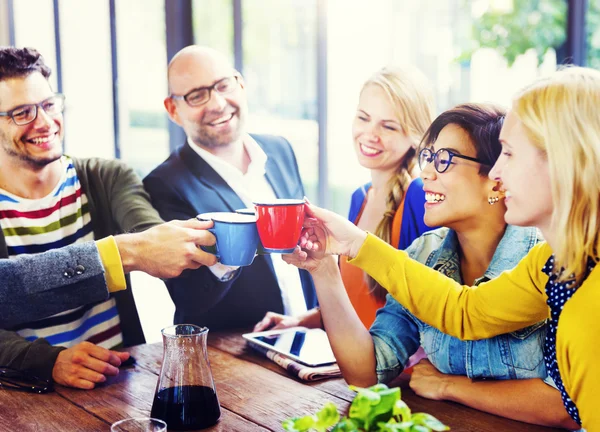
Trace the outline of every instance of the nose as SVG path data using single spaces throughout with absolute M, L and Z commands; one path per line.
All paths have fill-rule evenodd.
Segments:
M 362 134 L 365 139 L 369 141 L 374 143 L 379 142 L 380 138 L 377 128 L 375 125 L 368 124 L 364 126 L 362 133 L 363 132 Z
M 210 110 L 221 111 L 228 105 L 228 103 L 224 96 L 219 93 L 216 91 L 212 91 L 211 96 L 209 100 L 206 105 Z
M 54 118 L 46 113 L 44 109 L 38 106 L 37 108 L 37 112 L 35 120 L 32 122 L 35 128 L 41 129 L 50 127 L 54 122 Z
M 420 177 L 424 180 L 435 180 L 437 176 L 437 173 L 434 167 L 434 161 L 427 163 L 420 173 Z
M 502 156 L 500 156 L 495 163 L 489 173 L 488 176 L 491 180 L 497 181 L 501 181 L 501 172 Z

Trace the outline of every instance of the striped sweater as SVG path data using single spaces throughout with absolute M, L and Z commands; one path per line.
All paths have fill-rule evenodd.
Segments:
M 0 224 L 6 241 L 9 257 L 13 257 L 23 254 L 34 254 L 76 243 L 94 240 L 87 198 L 83 192 L 71 159 L 64 155 L 61 161 L 64 168 L 62 177 L 52 192 L 40 199 L 25 199 L 0 189 Z M 12 329 L 28 340 L 34 340 L 43 336 L 50 344 L 70 347 L 82 341 L 89 341 L 105 348 L 113 348 L 122 344 L 122 337 L 119 324 L 119 318 L 114 298 L 101 303 L 92 304 L 58 314 L 39 321 L 28 323 Z

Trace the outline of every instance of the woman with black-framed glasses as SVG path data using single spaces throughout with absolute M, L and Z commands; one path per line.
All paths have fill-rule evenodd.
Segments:
M 407 258 L 406 254 L 392 248 L 327 211 L 309 206 L 308 214 L 319 218 L 304 233 L 309 236 L 300 242 L 319 258 L 323 252 L 352 257 L 352 263 L 379 279 L 391 295 L 418 316 L 444 331 L 464 339 L 479 339 L 518 329 L 544 319 L 550 321 L 544 343 L 544 363 L 560 391 L 564 406 L 572 419 L 590 432 L 600 430 L 600 399 L 598 391 L 600 380 L 599 308 L 600 258 L 600 120 L 597 107 L 600 103 L 600 72 L 589 68 L 566 67 L 548 76 L 539 78 L 516 95 L 501 132 L 502 152 L 489 174 L 494 180 L 502 181 L 505 192 L 506 221 L 519 226 L 535 226 L 541 230 L 547 242 L 534 247 L 514 269 L 479 287 L 463 286 Z
M 542 341 L 547 330 L 543 320 L 517 331 L 478 341 L 463 341 L 444 333 L 421 320 L 390 295 L 369 331 L 360 328 L 352 317 L 352 312 L 339 306 L 345 304 L 335 277 L 329 277 L 325 290 L 318 291 L 323 319 L 338 363 L 347 382 L 363 387 L 379 382 L 389 382 L 398 376 L 406 366 L 409 358 L 421 345 L 429 357 L 415 366 L 409 383 L 417 394 L 427 398 L 450 400 L 484 411 L 522 421 L 556 427 L 577 428 L 562 405 L 560 394 L 545 367 Z M 505 115 L 504 109 L 488 104 L 462 104 L 443 113 L 435 119 L 426 133 L 420 146 L 419 159 L 426 199 L 424 220 L 427 225 L 445 227 L 423 234 L 406 251 L 409 257 L 460 283 L 478 285 L 495 278 L 504 271 L 512 269 L 541 239 L 536 229 L 507 225 L 503 218 L 506 211 L 501 183 L 488 177 L 491 168 L 501 152 L 499 136 Z M 298 266 L 312 268 L 313 275 L 327 268 L 312 251 L 304 262 L 299 252 L 284 259 Z M 427 299 L 430 305 L 442 302 L 445 298 L 432 295 Z M 392 278 L 398 270 L 393 267 L 381 268 Z M 330 213 L 322 213 L 314 207 L 319 218 Z

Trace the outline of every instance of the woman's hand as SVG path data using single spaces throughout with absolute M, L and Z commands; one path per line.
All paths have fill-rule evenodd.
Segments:
M 316 253 L 310 257 L 314 259 L 319 259 L 324 255 L 343 255 L 353 258 L 357 255 L 358 251 L 366 239 L 367 233 L 356 226 L 345 218 L 335 213 L 318 207 L 311 204 L 306 199 L 306 217 L 304 227 L 299 244 L 306 251 L 310 251 Z
M 264 318 L 254 326 L 253 332 L 259 332 L 269 330 L 274 330 L 300 326 L 300 319 L 297 317 L 285 315 L 273 312 L 267 312 Z
M 262 320 L 254 326 L 253 332 L 258 332 L 268 330 L 275 330 L 301 326 L 308 328 L 322 328 L 322 322 L 320 308 L 314 308 L 297 317 L 284 315 L 273 312 L 268 312 Z
M 424 359 L 414 366 L 409 385 L 416 394 L 427 399 L 442 400 L 446 400 L 446 390 L 453 379 L 469 379 L 462 376 L 455 376 L 443 374 L 427 359 Z

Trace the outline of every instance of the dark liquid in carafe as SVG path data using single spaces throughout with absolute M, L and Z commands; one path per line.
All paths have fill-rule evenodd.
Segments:
M 220 408 L 217 397 L 213 389 L 205 386 L 180 386 L 161 390 L 155 397 L 151 412 L 151 417 L 162 419 L 167 423 L 169 430 L 191 430 L 205 428 L 213 425 L 220 419 Z

